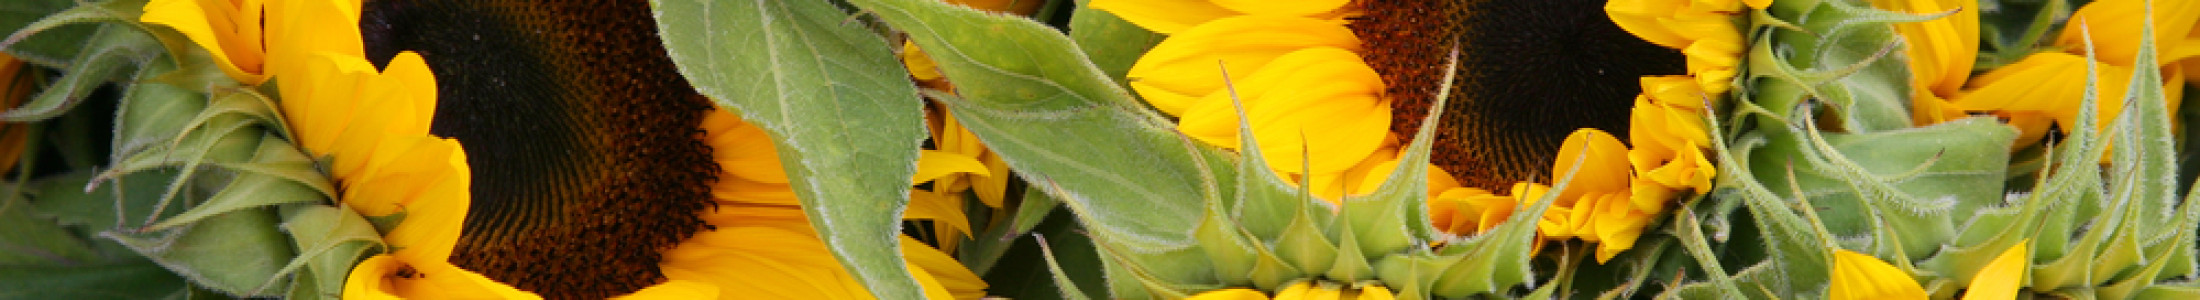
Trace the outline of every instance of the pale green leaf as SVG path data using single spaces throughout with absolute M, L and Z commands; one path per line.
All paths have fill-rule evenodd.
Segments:
M 1034 237 L 1041 248 L 1055 285 L 1064 299 L 1080 300 L 1089 299 L 1086 293 L 1081 290 L 1070 277 L 1069 273 L 1064 270 L 1043 236 L 1034 235 Z
M 1229 174 L 1231 155 L 1176 134 L 1168 121 L 1150 112 L 1092 64 L 1067 37 L 1040 24 L 1021 18 L 989 14 L 928 0 L 858 0 L 852 2 L 907 33 L 939 63 L 944 74 L 957 83 L 959 96 L 935 95 L 956 112 L 955 116 L 1035 185 L 1059 187 L 1057 197 L 1083 220 L 1102 243 L 1116 243 L 1146 252 L 1172 251 L 1191 244 L 1191 232 L 1200 218 L 1199 199 L 1228 192 L 1209 188 L 1230 185 L 1228 176 L 1206 177 L 1202 175 Z
M 1060 206 L 1060 202 L 1039 189 L 1027 189 L 1021 196 L 1022 203 L 1018 205 L 1016 214 L 1012 217 L 1011 232 L 1019 234 L 1029 232 Z
M 340 297 L 343 285 L 351 269 L 357 262 L 366 258 L 373 250 L 381 245 L 380 235 L 373 226 L 348 206 L 302 205 L 286 209 L 282 229 L 289 233 L 299 254 L 281 273 L 296 274 L 289 296 L 307 296 L 320 299 L 336 299 Z M 302 266 L 306 272 L 292 273 Z
M 878 298 L 903 299 L 920 297 L 922 291 L 899 257 L 898 228 L 921 140 L 926 136 L 920 101 L 914 87 L 884 42 L 827 1 L 747 1 L 657 0 L 652 6 L 670 57 L 698 91 L 770 133 L 792 185 L 814 227 L 839 261 Z
M 47 29 L 41 34 L 32 35 L 5 47 L 0 47 L 0 51 L 34 64 L 51 67 L 67 65 L 69 60 L 77 56 L 84 48 L 84 42 L 100 26 L 90 25 L 66 26 Z M 44 18 L 75 7 L 78 1 L 62 0 L 20 0 L 16 1 L 0 1 L 0 33 L 15 34 Z
M 18 194 L 19 185 L 10 184 L 0 187 L 0 228 L 7 228 L 0 231 L 0 265 L 61 265 L 86 263 L 96 258 L 89 243 L 77 233 L 53 218 L 40 215 L 31 204 Z
M 92 50 L 79 53 L 59 79 L 22 106 L 10 108 L 0 115 L 0 119 L 12 122 L 23 122 L 43 120 L 57 116 L 78 105 L 97 87 L 110 81 L 122 79 L 123 72 L 146 60 L 159 51 L 159 44 L 143 32 L 121 25 L 102 25 L 98 31 L 90 37 L 85 47 Z
M 206 200 L 175 216 L 160 221 L 140 230 L 159 230 L 196 221 L 208 217 L 239 210 L 295 203 L 311 203 L 323 201 L 329 194 L 312 186 L 290 178 L 259 173 L 238 172 L 222 187 Z M 287 141 L 264 136 L 260 141 L 260 151 L 280 153 L 290 147 Z M 311 164 L 291 164 L 295 169 L 286 173 L 306 173 L 315 170 Z M 328 180 L 323 176 L 319 181 L 324 183 Z
M 69 266 L 0 266 L 0 299 L 150 299 L 173 298 L 188 292 L 188 283 L 159 266 L 140 260 L 123 260 L 106 264 Z
M 291 243 L 278 229 L 278 221 L 273 210 L 237 210 L 172 230 L 156 232 L 108 231 L 100 235 L 117 241 L 175 273 L 191 280 L 199 286 L 234 296 L 270 296 L 282 294 L 282 288 L 288 287 L 287 281 L 279 276 L 283 266 L 295 256 Z

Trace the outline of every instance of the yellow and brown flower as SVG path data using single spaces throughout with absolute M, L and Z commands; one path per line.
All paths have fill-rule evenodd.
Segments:
M 241 82 L 281 81 L 279 103 L 293 141 L 328 163 L 325 168 L 339 184 L 338 200 L 369 216 L 401 220 L 383 236 L 389 249 L 353 268 L 344 291 L 347 298 L 600 298 L 620 295 L 690 299 L 756 297 L 859 299 L 871 296 L 825 249 L 797 203 L 767 135 L 695 93 L 665 58 L 645 3 L 632 1 L 555 1 L 522 4 L 505 1 L 310 1 L 161 1 L 149 6 L 147 21 L 171 25 L 217 56 L 224 71 Z M 945 254 L 904 237 L 904 256 L 930 297 L 978 298 L 986 284 Z M 917 179 L 928 180 L 962 172 L 984 172 L 973 159 L 927 153 Z

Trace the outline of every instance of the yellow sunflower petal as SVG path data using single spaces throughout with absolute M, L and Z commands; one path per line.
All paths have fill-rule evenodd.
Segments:
M 1305 291 L 1304 293 L 1297 295 L 1296 299 L 1311 300 L 1337 300 L 1342 298 L 1342 291 L 1333 286 L 1321 285 Z M 1294 298 L 1280 293 L 1275 299 L 1284 300 Z
M 462 269 L 443 261 L 409 261 L 386 255 L 377 255 L 357 264 L 347 276 L 343 295 L 343 299 L 400 299 L 430 297 L 450 299 L 539 299 L 540 297 L 494 281 L 478 274 Z
M 1221 68 L 1227 66 L 1231 73 L 1241 78 L 1261 69 L 1277 57 L 1303 49 L 1323 46 L 1357 51 L 1361 43 L 1350 30 L 1335 22 L 1299 17 L 1249 15 L 1214 20 L 1169 37 L 1142 56 L 1127 73 L 1132 88 L 1158 109 L 1171 114 L 1180 114 L 1202 97 L 1221 92 L 1225 82 Z
M 333 146 L 350 124 L 357 106 L 366 103 L 354 99 L 360 92 L 360 74 L 371 72 L 371 66 L 362 61 L 352 62 L 329 56 L 322 56 L 315 63 L 307 64 L 306 71 L 286 78 L 286 83 L 278 86 L 283 111 L 296 143 L 317 156 L 330 156 L 338 148 Z
M 372 207 L 374 202 L 397 202 L 405 216 L 395 229 L 385 234 L 384 240 L 391 245 L 400 247 L 394 254 L 405 257 L 409 260 L 446 260 L 455 246 L 470 203 L 470 172 L 463 152 L 456 141 L 421 137 L 432 140 L 419 142 L 405 153 L 397 155 L 402 161 L 393 163 L 382 172 L 347 183 L 356 186 L 391 187 L 420 187 L 413 190 L 390 188 L 349 188 L 344 198 L 347 203 L 366 202 L 360 207 Z M 361 213 L 373 216 L 384 215 L 363 208 Z
M 1632 248 L 1652 217 L 1649 213 L 1635 210 L 1630 193 L 1607 194 L 1597 201 L 1595 210 L 1596 226 L 1595 233 L 1599 240 L 1596 256 L 1600 264 L 1608 262 L 1619 253 Z
M 2019 135 L 2012 146 L 2021 148 L 2033 145 L 2044 139 L 2047 129 L 2055 123 L 2054 118 L 2042 112 L 2026 111 L 1999 112 L 2011 127 L 2018 127 Z
M 1486 209 L 1480 213 L 1479 218 L 1476 222 L 1475 232 L 1488 232 L 1504 222 L 1520 207 L 1519 202 L 1513 197 L 1492 196 L 1488 197 L 1474 197 L 1467 200 L 1471 206 Z
M 2200 1 L 2103 0 L 2087 4 L 2072 15 L 2069 20 L 2070 27 L 2056 41 L 2057 45 L 2071 47 L 2075 51 L 2083 51 L 2085 30 L 2075 30 L 2080 27 L 2090 29 L 2097 57 L 2104 63 L 2133 68 L 2140 46 L 2140 36 L 2147 21 L 2155 22 L 2154 39 L 2161 53 L 2178 53 L 2180 49 L 2170 49 L 2193 33 L 2195 23 L 2200 23 Z M 2152 3 L 2153 18 L 2144 18 L 2148 8 L 2148 3 Z M 2169 63 L 2175 60 L 2163 59 L 2160 63 Z
M 987 166 L 972 157 L 956 153 L 934 150 L 921 150 L 916 166 L 916 171 L 913 177 L 913 183 L 920 183 L 929 182 L 952 174 L 965 173 L 980 175 L 989 175 Z
M 2003 111 L 2005 115 L 2039 114 L 2050 117 L 2063 128 L 2074 128 L 2087 81 L 2086 66 L 2093 65 L 2099 72 L 2097 107 L 2101 116 L 2112 116 L 2122 113 L 2126 89 L 2120 88 L 2130 84 L 2132 68 L 2102 63 L 2089 64 L 2084 57 L 2074 54 L 2055 52 L 2046 52 L 2031 55 L 2015 64 L 1991 71 L 1974 79 L 1974 89 L 1952 101 L 1952 105 L 1970 109 Z M 2174 65 L 2165 72 L 2164 95 L 2171 99 L 2182 98 L 2184 81 Z M 2041 133 L 2026 126 L 2020 126 L 2024 131 L 2019 140 L 2036 140 Z M 2096 132 L 2106 127 L 2107 121 L 2094 124 Z
M 393 57 L 382 72 L 383 75 L 395 81 L 398 89 L 410 93 L 408 98 L 413 104 L 412 116 L 427 117 L 433 117 L 439 100 L 434 76 L 422 57 L 418 53 L 408 51 L 400 53 Z M 417 128 L 409 128 L 407 132 L 427 133 L 428 122 L 421 122 Z
M 2028 251 L 2029 238 L 2004 251 L 1980 270 L 1974 277 L 1967 288 L 1963 299 L 1970 300 L 2016 299 L 2017 293 L 2025 279 L 2029 267 L 2030 255 Z
M 724 110 L 714 110 L 705 116 L 702 127 L 708 131 L 705 141 L 714 146 L 713 156 L 723 170 L 732 177 L 754 182 L 784 184 L 788 182 L 788 178 L 775 148 L 772 143 L 761 141 L 770 141 L 768 133 L 759 127 L 744 122 L 739 116 Z
M 1935 93 L 1943 95 L 1951 95 L 1961 88 L 1970 74 L 1978 49 L 1979 6 L 1976 0 L 1873 0 L 1873 4 L 1879 8 L 1914 14 L 1936 14 L 1954 10 L 1954 14 L 1930 21 L 1896 24 L 1896 30 L 1905 39 L 1914 85 L 1919 93 Z
M 390 288 L 384 278 L 391 276 L 405 265 L 392 256 L 384 255 L 377 255 L 363 261 L 353 267 L 347 277 L 342 299 L 402 299 L 390 293 Z
M 1396 298 L 1393 292 L 1383 286 L 1377 285 L 1373 285 L 1361 288 L 1359 296 L 1356 298 L 1359 300 L 1391 300 Z
M 1925 291 L 1910 275 L 1875 257 L 1843 249 L 1837 249 L 1834 254 L 1834 263 L 1831 272 L 1829 299 L 1843 300 L 1856 299 L 1927 299 Z
M 1252 0 L 1211 0 L 1214 4 L 1239 12 L 1249 14 L 1297 16 L 1312 16 L 1330 12 L 1338 9 L 1351 1 L 1347 0 L 1314 0 L 1292 1 Z
M 261 18 L 262 2 L 257 0 L 234 1 L 220 0 L 159 0 L 149 2 L 140 20 L 147 23 L 160 24 L 173 28 L 208 51 L 216 59 L 223 71 L 234 79 L 247 85 L 258 85 L 266 80 L 268 76 L 261 73 L 264 51 L 262 47 Z
M 720 299 L 870 299 L 870 293 L 842 267 L 816 235 L 799 206 L 765 206 L 741 204 L 728 204 L 704 216 L 706 221 L 718 229 L 699 232 L 673 249 L 664 252 L 664 262 L 660 265 L 669 279 L 701 282 L 718 286 L 722 291 Z M 982 292 L 982 286 L 971 288 L 975 275 L 957 265 L 950 266 L 938 264 L 944 255 L 920 243 L 904 240 L 903 254 L 928 293 L 938 298 Z
M 1339 173 L 1359 164 L 1380 147 L 1386 138 L 1391 117 L 1389 104 L 1377 97 L 1384 90 L 1379 76 L 1353 53 L 1338 48 L 1318 47 L 1293 52 L 1240 80 L 1238 92 L 1250 125 L 1272 169 L 1295 174 L 1310 167 L 1313 174 Z M 1177 128 L 1191 137 L 1226 148 L 1236 148 L 1239 123 L 1236 110 L 1226 95 L 1217 93 L 1184 113 Z
M 705 282 L 722 288 L 721 299 L 868 299 L 870 295 L 855 278 L 848 274 L 813 233 L 790 230 L 780 227 L 754 226 L 729 226 L 725 224 L 714 224 L 720 227 L 716 230 L 699 232 L 689 240 L 666 252 L 661 267 L 669 279 Z M 797 221 L 802 219 L 779 219 Z
M 1511 197 L 1492 194 L 1485 190 L 1474 188 L 1452 188 L 1430 199 L 1430 215 L 1432 222 L 1440 231 L 1457 235 L 1469 235 L 1489 230 L 1511 214 L 1516 205 Z
M 912 77 L 920 81 L 934 81 L 943 79 L 944 75 L 939 72 L 937 62 L 932 59 L 927 55 L 911 41 L 905 41 L 901 50 L 900 57 L 906 68 L 910 73 Z
M 1302 281 L 1288 286 L 1284 289 L 1277 292 L 1273 299 L 1281 300 L 1288 299 L 1312 299 L 1307 296 L 1317 289 L 1312 282 Z
M 1186 300 L 1267 300 L 1271 298 L 1258 291 L 1241 288 L 1213 290 L 1199 293 L 1191 296 Z
M 334 53 L 341 56 L 364 58 L 364 46 L 359 27 L 359 21 L 362 2 L 351 0 L 285 0 L 267 2 L 265 9 L 267 33 L 263 43 L 266 50 L 265 64 L 266 74 L 281 77 L 322 53 Z
M 1682 49 L 1690 69 L 1697 72 L 1712 69 L 1731 69 L 1739 64 L 1740 56 L 1745 45 L 1739 31 L 1725 15 L 1707 15 L 1697 19 L 1693 19 L 1686 23 L 1676 22 L 1668 24 L 1688 26 L 1680 28 L 1687 34 L 1696 37 L 1695 41 Z
M 1386 138 L 1384 142 L 1364 160 L 1340 173 L 1313 174 L 1310 180 L 1312 185 L 1310 189 L 1318 197 L 1332 201 L 1340 200 L 1347 195 L 1363 195 L 1373 192 L 1381 186 L 1396 167 L 1398 160 L 1395 139 Z M 1443 190 L 1438 187 L 1447 188 L 1457 186 L 1456 182 L 1444 183 L 1439 182 L 1454 181 L 1433 166 L 1429 166 L 1429 182 L 1431 194 Z
M 1106 11 L 1148 30 L 1158 33 L 1174 35 L 1200 24 L 1226 17 L 1240 15 L 1237 12 L 1208 1 L 1158 0 L 1095 0 L 1088 3 L 1092 8 Z
M 763 205 L 790 206 L 800 206 L 799 200 L 790 186 L 785 183 L 768 183 L 751 181 L 739 178 L 721 178 L 713 187 L 712 196 L 722 203 L 737 203 Z
M 1572 178 L 1565 190 L 1561 192 L 1560 199 L 1578 199 L 1589 193 L 1596 192 L 1623 191 L 1628 190 L 1630 179 L 1629 172 L 1630 164 L 1627 159 L 1627 147 L 1615 137 L 1600 130 L 1584 128 L 1573 132 L 1564 142 L 1553 165 L 1554 178 Z M 1570 169 L 1574 171 L 1571 176 L 1567 175 Z M 1578 163 L 1578 171 L 1574 169 Z
M 1645 40 L 1665 47 L 1679 49 L 1687 46 L 1690 41 L 1681 35 L 1666 28 L 1660 24 L 1659 19 L 1671 13 L 1672 8 L 1686 5 L 1686 0 L 1615 0 L 1606 3 L 1605 9 L 1608 15 L 1619 27 Z
M 910 199 L 903 213 L 903 219 L 918 220 L 931 220 L 939 224 L 945 225 L 949 232 L 941 233 L 958 237 L 962 234 L 972 232 L 971 226 L 961 204 L 963 199 L 959 193 L 942 193 L 929 191 L 913 190 L 910 194 Z
M 945 252 L 931 247 L 920 241 L 906 235 L 901 237 L 901 251 L 905 260 L 909 263 L 912 271 L 932 277 L 942 289 L 953 295 L 954 299 L 975 299 L 984 297 L 988 284 L 965 266 Z
M 1647 178 L 1638 177 L 1631 186 L 1629 202 L 1635 210 L 1651 214 L 1664 213 L 1667 205 L 1673 198 L 1677 194 L 1675 190 Z

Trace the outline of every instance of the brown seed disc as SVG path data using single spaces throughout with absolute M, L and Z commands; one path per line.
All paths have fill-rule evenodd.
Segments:
M 602 298 L 626 294 L 663 281 L 661 254 L 705 227 L 698 213 L 711 207 L 710 185 L 720 171 L 698 125 L 713 105 L 693 90 L 666 57 L 646 1 L 584 0 L 536 1 L 508 0 L 369 0 L 361 23 L 369 58 L 383 65 L 398 51 L 419 51 L 436 76 L 440 100 L 430 132 L 458 140 L 467 153 L 473 176 L 470 212 L 451 262 L 502 282 L 552 298 Z
M 1678 51 L 1641 40 L 1613 24 L 1603 11 L 1604 0 L 1390 0 L 1362 2 L 1365 14 L 1349 25 L 1366 44 L 1365 60 L 1384 78 L 1395 110 L 1391 131 L 1407 138 L 1419 129 L 1440 87 L 1449 51 L 1456 45 L 1461 52 L 1456 81 L 1441 117 L 1431 162 L 1446 169 L 1464 185 L 1502 192 L 1518 181 L 1549 182 L 1551 165 L 1564 138 L 1578 128 L 1598 128 L 1625 140 L 1632 101 L 1639 92 L 1639 76 L 1685 73 L 1685 61 Z

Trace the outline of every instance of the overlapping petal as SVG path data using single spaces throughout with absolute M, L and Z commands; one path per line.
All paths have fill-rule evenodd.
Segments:
M 246 85 L 259 85 L 280 73 L 299 73 L 322 53 L 353 56 L 362 56 L 363 46 L 358 25 L 362 2 L 349 0 L 291 0 L 275 1 L 253 0 L 162 0 L 149 2 L 140 20 L 173 28 L 212 54 L 220 68 L 232 78 Z
M 1911 72 L 1913 122 L 1920 125 L 1934 124 L 1964 117 L 1964 110 L 1946 100 L 1956 95 L 1969 78 L 1978 53 L 1979 19 L 1979 6 L 1976 0 L 1874 0 L 1874 6 L 1881 9 L 1916 14 L 1949 14 L 1930 21 L 1895 24 L 1895 30 L 1904 38 L 1905 52 Z
M 258 0 L 232 1 L 228 0 L 158 0 L 148 2 L 140 19 L 145 23 L 165 25 L 176 30 L 201 46 L 210 53 L 224 71 L 233 78 L 248 85 L 256 85 L 266 80 L 267 76 L 262 71 L 266 51 L 262 43 L 264 34 L 262 30 L 264 1 Z
M 1226 148 L 1237 148 L 1239 121 L 1234 103 L 1243 103 L 1246 117 L 1271 168 L 1288 173 L 1325 174 L 1343 172 L 1367 160 L 1384 143 L 1391 118 L 1389 103 L 1380 97 L 1384 87 L 1379 76 L 1353 53 L 1340 48 L 1314 47 L 1285 54 L 1248 75 L 1234 80 L 1235 93 L 1221 92 L 1210 94 L 1182 114 L 1177 129 L 1194 138 Z
M 1298 17 L 1251 15 L 1214 20 L 1167 38 L 1141 57 L 1127 73 L 1129 85 L 1152 105 L 1168 114 L 1179 115 L 1202 99 L 1218 93 L 1227 94 L 1222 88 L 1227 84 L 1222 72 L 1226 67 L 1234 76 L 1242 77 L 1262 69 L 1280 56 L 1309 48 L 1326 47 L 1355 51 L 1360 49 L 1361 41 L 1348 29 L 1341 25 L 1317 19 Z

